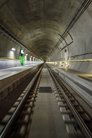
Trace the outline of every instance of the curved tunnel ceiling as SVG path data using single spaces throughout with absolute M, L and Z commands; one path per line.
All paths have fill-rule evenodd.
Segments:
M 58 34 L 63 34 L 69 24 L 80 7 L 82 3 L 85 0 L 5 0 L 0 0 L 0 24 L 4 26 L 15 36 L 24 44 L 26 45 L 26 47 L 37 54 L 37 56 L 42 57 L 40 58 L 46 59 L 49 55 L 52 50 L 58 41 L 60 37 Z

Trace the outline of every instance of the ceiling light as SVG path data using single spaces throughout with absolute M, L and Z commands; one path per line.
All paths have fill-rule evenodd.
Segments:
M 17 49 L 13 48 L 10 50 L 14 51 Z

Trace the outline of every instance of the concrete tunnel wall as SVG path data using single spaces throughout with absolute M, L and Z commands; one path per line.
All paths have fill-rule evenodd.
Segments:
M 71 30 L 70 31 L 71 36 L 72 34 L 73 40 L 74 42 L 67 48 L 68 54 L 68 59 L 73 60 L 78 60 L 83 59 L 81 60 L 88 59 L 92 59 L 92 48 L 91 44 L 92 40 L 92 3 L 79 19 L 75 24 Z M 18 61 L 19 60 L 15 60 L 16 59 L 20 59 L 19 58 L 20 45 L 17 43 L 11 40 L 11 38 L 7 38 L 9 37 L 1 33 L 1 30 L 0 32 L 0 58 L 11 58 L 9 54 L 11 48 L 14 47 L 16 48 L 16 50 L 14 54 L 14 59 L 13 61 L 12 59 L 12 65 L 8 64 L 8 66 L 16 66 L 20 64 Z M 92 63 L 91 61 L 87 62 L 87 61 L 85 62 L 81 61 L 83 62 L 76 61 L 78 62 L 69 62 L 69 68 L 84 72 L 92 72 Z M 60 66 L 60 61 L 65 60 L 65 49 L 60 52 L 60 50 L 56 50 L 55 48 L 55 51 L 49 59 L 51 60 L 49 61 L 58 61 L 58 66 Z M 5 66 L 7 62 L 8 61 L 5 62 Z M 81 56 L 76 56 L 76 55 L 80 55 Z
M 68 48 L 67 46 L 68 54 L 68 59 L 73 60 L 84 60 L 80 62 L 81 61 L 69 62 L 69 68 L 79 71 L 84 72 L 88 72 L 92 73 L 92 60 L 87 62 L 88 61 L 83 61 L 86 59 L 92 59 L 92 3 L 79 19 L 75 24 L 71 30 L 70 31 L 71 36 L 72 34 L 73 40 L 74 41 Z M 58 61 L 57 64 L 58 65 L 60 65 L 60 61 L 65 60 L 65 49 L 61 51 L 61 52 L 57 49 L 52 55 L 50 58 L 50 61 Z
M 6 35 L 0 34 L 0 58 L 4 58 L 17 59 L 19 58 L 19 52 L 20 48 L 19 50 L 19 45 L 14 42 L 5 36 Z M 16 48 L 16 52 L 15 50 L 14 54 L 12 54 L 10 53 L 12 48 Z
M 20 61 L 19 62 L 20 49 L 22 48 L 20 44 L 15 41 L 7 35 L 1 31 L 0 32 L 0 69 L 2 69 L 12 67 L 21 66 Z M 27 57 L 27 60 L 29 60 L 30 56 L 30 53 L 24 48 L 23 48 L 26 54 L 27 52 L 29 55 L 28 54 L 29 57 Z M 26 61 L 25 64 L 30 64 L 30 62 L 29 61 Z M 17 49 L 14 51 L 12 51 L 12 47 L 13 48 Z

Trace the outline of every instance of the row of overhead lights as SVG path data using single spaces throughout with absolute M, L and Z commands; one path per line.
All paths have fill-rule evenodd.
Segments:
M 14 52 L 17 50 L 15 48 L 10 48 L 12 49 L 9 51 Z M 24 50 L 22 48 L 21 53 L 22 54 L 24 54 Z M 32 59 L 34 59 L 36 58 L 31 56 L 30 59 L 34 58 Z M 25 55 L 26 56 L 28 56 L 27 52 Z
M 11 41 L 15 43 L 16 45 L 18 43 L 20 45 L 17 41 L 7 34 L 7 33 L 0 29 L 0 36 L 1 34 L 7 38 Z M 10 56 L 13 57 L 14 57 L 14 53 L 16 50 L 17 49 L 13 48 L 10 50 Z M 28 56 L 28 54 L 25 55 Z M 35 58 L 34 56 L 33 59 Z M 32 56 L 31 55 L 31 57 L 32 57 Z
M 17 50 L 14 48 L 12 48 L 11 51 L 15 52 Z M 24 54 L 24 52 L 25 51 L 21 50 L 21 53 Z M 25 55 L 28 56 L 28 54 Z

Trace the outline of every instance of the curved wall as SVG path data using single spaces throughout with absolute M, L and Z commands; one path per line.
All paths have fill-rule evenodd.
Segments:
M 68 48 L 67 46 L 68 54 L 68 60 L 70 60 L 69 63 L 69 68 L 79 71 L 83 72 L 87 72 L 92 73 L 92 3 L 88 8 L 81 16 L 70 31 L 70 35 L 71 34 L 73 38 L 73 42 Z M 60 50 L 57 49 L 50 58 L 50 61 L 60 61 L 65 60 L 65 49 L 61 51 L 61 52 L 60 54 Z
M 69 48 L 69 56 L 70 58 L 75 60 L 76 59 L 80 60 L 80 59 L 84 60 L 85 59 L 92 59 L 92 3 L 89 7 L 79 19 L 78 21 L 71 30 L 70 32 L 73 37 L 74 41 L 74 42 Z M 86 62 L 77 62 L 72 63 L 71 68 L 73 68 L 73 69 L 85 72 L 92 72 L 92 61 L 90 62 L 84 61 Z

